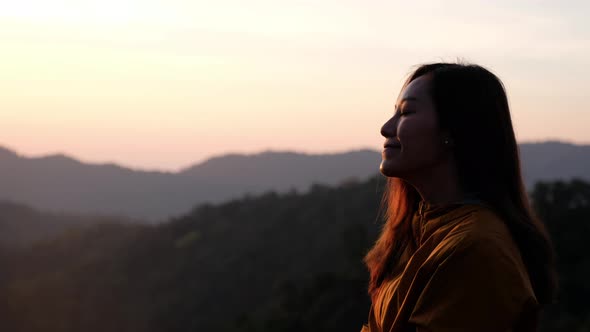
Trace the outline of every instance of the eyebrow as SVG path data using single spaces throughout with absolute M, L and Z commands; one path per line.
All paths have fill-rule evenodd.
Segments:
M 401 100 L 399 104 L 394 105 L 394 106 L 396 109 L 403 103 L 407 101 L 417 101 L 419 100 L 415 97 L 406 97 Z

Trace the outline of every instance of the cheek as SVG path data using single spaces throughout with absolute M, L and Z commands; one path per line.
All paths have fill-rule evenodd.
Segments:
M 432 123 L 424 121 L 406 121 L 398 126 L 398 137 L 403 147 L 403 152 L 405 157 L 418 161 L 421 160 L 429 160 L 435 157 L 439 147 L 436 143 L 437 135 L 437 127 Z

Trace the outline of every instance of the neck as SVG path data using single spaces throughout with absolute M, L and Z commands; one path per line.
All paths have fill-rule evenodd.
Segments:
M 408 180 L 418 192 L 425 203 L 437 205 L 459 201 L 465 198 L 465 194 L 459 184 L 458 177 L 455 170 L 454 164 L 451 162 L 445 162 L 427 170 L 420 174 L 416 174 L 415 176 Z

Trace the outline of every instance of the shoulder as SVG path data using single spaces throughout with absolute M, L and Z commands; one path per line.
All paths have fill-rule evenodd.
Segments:
M 492 210 L 478 206 L 467 214 L 458 222 L 454 224 L 433 252 L 430 258 L 430 266 L 439 273 L 440 278 L 453 278 L 460 277 L 465 284 L 471 281 L 481 282 L 480 287 L 496 283 L 498 287 L 512 288 L 515 293 L 520 293 L 523 297 L 530 296 L 534 297 L 532 288 L 526 267 L 522 258 L 520 250 L 504 220 Z
M 506 327 L 520 314 L 527 303 L 536 302 L 526 269 L 517 246 L 504 222 L 493 211 L 485 209 L 476 209 L 467 215 L 450 230 L 431 257 L 431 273 L 424 287 L 413 311 L 411 321 L 417 325 L 435 327 L 456 327 L 457 322 L 462 320 L 465 327 L 470 327 L 469 331 L 478 330 L 483 331 L 481 324 L 486 323 L 490 326 Z
M 442 251 L 443 256 L 467 254 L 476 258 L 495 257 L 502 258 L 506 258 L 510 257 L 514 263 L 522 263 L 518 247 L 505 221 L 496 213 L 492 210 L 484 207 L 477 207 L 472 209 L 458 220 L 454 222 L 442 240 L 439 246 Z

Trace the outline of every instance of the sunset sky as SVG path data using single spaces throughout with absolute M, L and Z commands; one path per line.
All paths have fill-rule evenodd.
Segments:
M 521 142 L 551 139 L 590 144 L 590 46 L 589 1 L 419 1 L 419 5 L 408 1 L 325 0 L 321 1 L 155 0 L 26 0 L 0 2 L 0 145 L 29 157 L 61 152 L 86 162 L 115 162 L 132 168 L 177 170 L 212 156 L 233 152 L 254 153 L 270 149 L 317 153 L 338 152 L 361 148 L 381 149 L 383 141 L 378 129 L 392 115 L 394 100 L 407 73 L 418 63 L 460 58 L 483 65 L 497 74 L 507 86 L 517 138 Z

